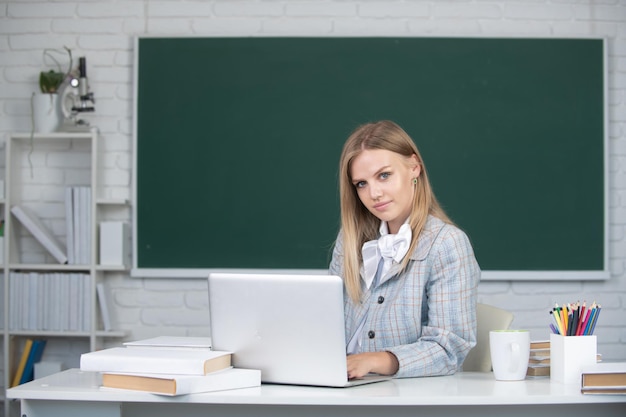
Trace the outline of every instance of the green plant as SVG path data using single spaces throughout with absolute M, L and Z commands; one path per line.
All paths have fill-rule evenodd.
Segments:
M 44 52 L 44 62 L 46 57 L 48 57 L 54 61 L 57 67 L 56 71 L 52 69 L 40 72 L 39 85 L 41 92 L 51 94 L 57 93 L 62 83 L 70 73 L 72 68 L 72 57 L 71 50 L 65 46 L 64 48 L 68 55 L 69 59 L 69 66 L 67 72 L 62 72 L 60 63 L 55 59 L 51 52 L 58 52 L 60 51 L 45 49 Z
M 40 89 L 42 93 L 57 93 L 60 86 L 65 78 L 65 74 L 63 73 L 52 70 L 47 71 L 49 72 L 42 71 L 40 74 L 39 83 Z

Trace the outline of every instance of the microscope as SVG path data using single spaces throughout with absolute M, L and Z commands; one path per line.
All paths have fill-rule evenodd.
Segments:
M 90 92 L 87 78 L 86 61 L 86 57 L 79 57 L 78 77 L 71 77 L 62 95 L 61 102 L 62 109 L 65 119 L 61 130 L 66 131 L 86 131 L 90 130 L 90 126 L 88 122 L 79 118 L 80 114 L 86 112 L 95 112 L 95 100 L 92 92 Z

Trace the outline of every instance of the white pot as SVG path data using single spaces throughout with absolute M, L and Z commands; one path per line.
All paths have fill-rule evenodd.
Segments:
M 34 123 L 35 131 L 41 133 L 49 133 L 57 131 L 61 125 L 63 120 L 59 96 L 58 94 L 35 94 L 32 98 Z

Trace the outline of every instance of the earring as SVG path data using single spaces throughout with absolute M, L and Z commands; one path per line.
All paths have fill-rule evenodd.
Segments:
M 417 185 L 417 178 L 413 178 L 412 183 L 413 181 L 413 185 Z

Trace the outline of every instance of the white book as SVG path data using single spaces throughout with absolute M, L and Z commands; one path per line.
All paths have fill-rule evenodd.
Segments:
M 91 261 L 91 204 L 91 188 L 86 186 L 77 187 L 78 193 L 78 204 L 79 240 L 80 264 L 89 264 Z
M 21 293 L 20 298 L 22 310 L 22 317 L 21 330 L 28 330 L 29 323 L 29 319 L 30 308 L 29 304 L 30 292 L 30 273 L 22 273 L 20 279 Z
M 133 348 L 117 347 L 83 354 L 80 359 L 80 369 L 84 371 L 138 373 L 177 374 L 188 375 L 203 375 L 230 367 L 232 352 L 220 351 L 190 350 L 181 356 L 181 352 L 176 350 L 145 348 Z
M 10 305 L 10 319 L 9 330 L 18 330 L 21 322 L 21 304 L 22 306 L 20 295 L 20 281 L 19 277 L 20 273 L 16 272 L 10 272 L 9 279 L 10 279 L 9 283 L 10 285 L 9 294 L 11 302 Z
M 67 275 L 67 279 L 69 288 L 68 311 L 68 330 L 73 331 L 79 331 L 79 318 L 80 314 L 79 310 L 81 295 L 82 297 L 80 286 L 81 274 L 73 273 Z
M 72 301 L 70 297 L 70 286 L 71 274 L 64 273 L 60 275 L 61 277 L 61 301 L 60 299 L 61 309 L 60 322 L 61 326 L 60 330 L 65 331 L 70 330 L 70 305 Z
M 58 241 L 55 236 L 51 233 L 49 229 L 45 227 L 38 217 L 25 207 L 16 205 L 11 208 L 11 212 L 38 241 L 56 258 L 59 263 L 66 264 L 68 260 L 65 249 Z
M 113 221 L 100 222 L 99 229 L 99 265 L 125 265 L 129 264 L 129 252 L 127 247 L 129 239 L 129 226 L 127 222 Z
M 100 313 L 103 325 L 104 330 L 108 331 L 112 330 L 111 316 L 111 312 L 106 291 L 105 285 L 101 282 L 96 284 L 96 288 L 98 300 L 98 302 L 100 309 Z M 91 318 L 88 319 L 91 320 Z
M 79 200 L 80 196 L 79 191 L 79 187 L 72 187 L 72 208 L 73 206 L 72 214 L 73 216 L 72 221 L 73 225 L 74 255 L 74 259 L 76 264 L 82 264 L 81 253 L 81 246 L 82 242 L 80 236 L 80 205 Z
M 84 187 L 85 199 L 83 203 L 85 206 L 85 220 L 84 227 L 85 233 L 86 265 L 92 262 L 92 243 L 92 209 L 91 211 L 92 192 L 91 187 Z
M 56 272 L 52 274 L 52 289 L 51 293 L 53 302 L 52 301 L 53 309 L 51 316 L 52 318 L 52 325 L 50 330 L 54 330 L 57 331 L 62 330 L 61 318 L 61 314 L 62 304 L 63 304 L 61 291 L 62 273 Z
M 190 349 L 211 350 L 211 337 L 198 337 L 176 336 L 159 336 L 153 338 L 145 339 L 137 341 L 125 342 L 124 345 L 129 348 L 151 348 L 166 349 L 185 350 Z
M 581 376 L 581 392 L 584 394 L 617 394 L 621 395 L 626 394 L 626 362 L 603 362 L 591 365 L 583 366 Z
M 74 218 L 73 187 L 67 187 L 65 191 L 65 200 L 66 222 L 66 242 L 67 250 L 68 264 L 76 264 L 75 249 L 74 224 Z
M 39 301 L 40 301 L 38 294 L 38 273 L 34 272 L 30 272 L 28 277 L 29 285 L 29 295 L 27 303 L 29 308 L 29 313 L 28 330 L 37 330 L 38 328 L 39 311 L 40 307 Z
M 256 387 L 261 385 L 261 370 L 230 368 L 205 375 L 181 375 L 177 374 L 171 375 L 136 374 L 104 373 L 102 377 L 102 386 L 106 388 L 125 389 L 129 390 L 150 392 L 156 394 L 172 396 L 187 394 Z
M 82 318 L 82 331 L 89 331 L 91 327 L 92 317 L 92 292 L 91 294 L 92 282 L 90 274 L 82 274 L 83 287 L 83 291 L 82 298 L 83 302 L 82 309 L 83 307 Z
M 46 273 L 41 275 L 42 283 L 43 300 L 42 301 L 41 308 L 43 312 L 43 317 L 41 330 L 49 330 L 50 322 L 51 296 L 50 287 L 50 274 Z

